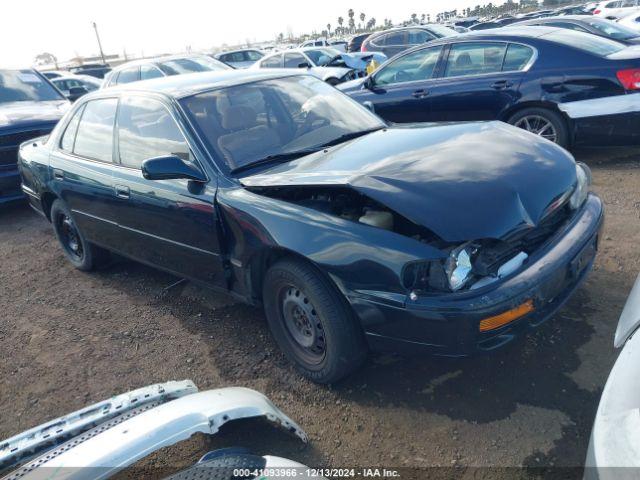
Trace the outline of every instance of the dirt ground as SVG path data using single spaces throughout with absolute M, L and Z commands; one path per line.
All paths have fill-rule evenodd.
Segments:
M 0 210 L 0 439 L 114 394 L 156 382 L 191 379 L 202 389 L 234 385 L 245 386 L 264 392 L 309 433 L 310 445 L 304 446 L 294 437 L 262 421 L 245 421 L 227 425 L 214 439 L 199 436 L 145 460 L 144 465 L 172 467 L 189 464 L 210 449 L 242 445 L 257 453 L 284 456 L 312 466 L 357 467 L 447 467 L 446 471 L 467 471 L 463 467 L 582 466 L 591 428 L 602 388 L 617 354 L 613 347 L 613 335 L 619 313 L 640 267 L 640 150 L 612 149 L 576 152 L 576 158 L 589 164 L 594 173 L 594 189 L 606 202 L 606 224 L 595 268 L 584 285 L 558 314 L 529 337 L 491 356 L 460 360 L 428 358 L 404 359 L 393 356 L 374 356 L 358 374 L 330 388 L 316 385 L 298 376 L 277 349 L 268 332 L 262 312 L 189 285 L 162 293 L 176 278 L 128 261 L 117 261 L 97 273 L 87 274 L 74 270 L 62 256 L 48 223 L 25 206 Z

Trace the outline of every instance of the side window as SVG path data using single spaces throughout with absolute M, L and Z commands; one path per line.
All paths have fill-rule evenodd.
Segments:
M 527 46 L 518 44 L 509 44 L 505 57 L 502 71 L 508 72 L 509 71 L 518 71 L 524 69 L 534 55 L 533 49 Z
M 255 51 L 247 51 L 246 53 L 246 57 L 248 61 L 256 61 L 263 57 L 262 56 L 259 52 Z
M 73 150 L 74 145 L 79 122 L 81 116 L 84 108 L 85 107 L 81 107 L 73 116 L 69 122 L 63 134 L 61 139 L 60 146 L 61 150 L 71 153 Z
M 79 123 L 74 148 L 73 150 L 76 155 L 99 161 L 108 162 L 112 162 L 112 154 L 113 132 L 115 116 L 118 100 L 114 98 L 94 100 L 87 103 Z
M 407 43 L 411 45 L 416 45 L 421 44 L 433 39 L 434 37 L 428 32 L 424 30 L 411 30 L 407 31 L 408 39 Z
M 125 84 L 140 80 L 140 71 L 139 67 L 134 67 L 128 69 L 122 70 L 119 75 L 117 80 L 117 84 Z
M 281 61 L 282 57 L 282 55 L 275 55 L 264 60 L 260 63 L 261 68 L 280 68 L 282 65 Z
M 141 80 L 143 80 L 163 77 L 164 76 L 158 68 L 153 65 L 143 65 L 140 70 Z
M 303 63 L 309 63 L 306 58 L 302 55 L 298 53 L 286 53 L 284 56 L 284 68 L 299 68 L 299 65 Z
M 501 71 L 507 45 L 503 43 L 483 42 L 481 43 L 463 43 L 455 44 L 451 47 L 447 62 L 445 73 L 444 77 L 466 76 L 499 72 Z
M 375 75 L 374 80 L 375 85 L 387 85 L 415 81 L 426 80 L 432 77 L 443 47 L 437 47 L 427 48 L 416 51 L 401 57 L 382 69 Z
M 396 45 L 405 45 L 405 32 L 401 32 L 396 32 L 385 35 L 381 38 L 375 41 L 379 45 L 393 46 Z
M 181 132 L 166 107 L 157 101 L 144 98 L 137 98 L 133 97 L 122 99 L 118 114 L 118 139 L 120 163 L 124 166 L 134 168 L 139 168 L 144 160 L 160 156 L 175 155 L 186 161 L 192 160 L 189 148 Z

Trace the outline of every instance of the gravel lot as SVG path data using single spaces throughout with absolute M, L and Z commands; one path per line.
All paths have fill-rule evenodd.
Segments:
M 145 460 L 144 465 L 173 468 L 193 462 L 209 449 L 235 445 L 249 446 L 257 453 L 285 456 L 315 466 L 467 467 L 579 466 L 583 463 L 592 422 L 604 383 L 617 354 L 612 345 L 617 318 L 640 267 L 640 150 L 611 149 L 576 152 L 576 157 L 592 166 L 595 188 L 607 205 L 607 219 L 595 269 L 583 286 L 556 317 L 526 339 L 494 355 L 466 360 L 403 359 L 392 356 L 376 356 L 354 377 L 331 388 L 318 386 L 300 378 L 283 358 L 270 337 L 262 312 L 189 285 L 162 293 L 176 278 L 127 261 L 116 261 L 97 273 L 87 274 L 74 270 L 61 255 L 49 224 L 25 206 L 0 210 L 0 439 L 111 395 L 151 383 L 191 378 L 202 389 L 241 384 L 262 391 L 306 430 L 312 442 L 305 447 L 289 434 L 258 420 L 229 424 L 213 440 L 199 436 Z

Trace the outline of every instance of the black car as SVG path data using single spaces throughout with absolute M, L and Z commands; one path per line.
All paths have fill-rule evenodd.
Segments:
M 372 34 L 364 40 L 361 47 L 361 51 L 366 52 L 380 52 L 385 54 L 389 58 L 405 50 L 413 47 L 417 45 L 421 45 L 439 38 L 458 36 L 458 32 L 448 27 L 438 24 L 429 24 L 427 25 L 416 25 L 407 27 L 395 28 Z
M 467 28 L 472 31 L 485 30 L 499 28 L 515 23 L 519 21 L 519 19 L 514 17 L 508 17 L 506 18 L 498 19 L 491 21 L 479 23 L 474 24 Z
M 604 18 L 592 16 L 568 16 L 550 17 L 519 22 L 513 26 L 542 26 L 562 28 L 592 34 L 630 45 L 640 44 L 640 32 L 631 29 L 613 21 Z
M 604 211 L 598 197 L 589 193 L 589 171 L 562 149 L 531 134 L 498 122 L 433 125 L 391 126 L 326 83 L 307 74 L 238 70 L 160 79 L 95 92 L 82 97 L 46 141 L 21 147 L 22 182 L 33 207 L 50 219 L 67 259 L 80 270 L 91 270 L 109 250 L 231 294 L 251 304 L 263 305 L 273 337 L 301 372 L 317 382 L 333 382 L 359 367 L 369 348 L 457 356 L 496 350 L 552 315 L 584 279 L 593 262 Z
M 356 35 L 349 40 L 347 47 L 347 52 L 360 52 L 362 44 L 366 38 L 368 38 L 371 34 L 369 33 L 364 34 Z
M 528 130 L 566 147 L 574 145 L 631 145 L 640 143 L 640 51 L 636 48 L 586 33 L 551 27 L 507 27 L 490 31 L 477 32 L 435 41 L 407 52 L 389 61 L 368 77 L 341 84 L 339 88 L 360 102 L 372 105 L 380 116 L 389 121 L 406 123 L 429 121 L 501 120 Z
M 20 187 L 20 180 L 17 163 L 17 156 L 19 145 L 23 142 L 49 134 L 59 120 L 69 107 L 69 103 L 59 91 L 51 85 L 49 81 L 37 71 L 29 69 L 21 70 L 0 70 L 0 204 L 11 202 L 25 199 Z
M 103 79 L 112 70 L 110 66 L 105 64 L 86 64 L 75 67 L 72 67 L 69 69 L 71 73 L 79 75 L 88 75 L 99 79 Z

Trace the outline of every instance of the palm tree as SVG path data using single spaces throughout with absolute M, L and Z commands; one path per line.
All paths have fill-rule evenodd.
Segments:
M 417 23 L 417 15 L 416 13 L 412 13 L 411 15 L 411 19 L 413 23 Z
M 365 13 L 360 13 L 360 17 L 359 17 L 363 25 L 364 25 L 364 21 L 366 17 Z
M 344 21 L 343 17 L 339 16 L 337 20 L 341 30 L 342 32 L 342 26 Z
M 354 15 L 355 14 L 353 9 L 349 9 L 348 11 L 348 15 L 349 19 L 348 24 L 350 28 L 350 29 L 352 32 L 355 26 Z
M 327 30 L 330 36 L 331 30 L 331 25 L 329 22 L 327 25 Z

